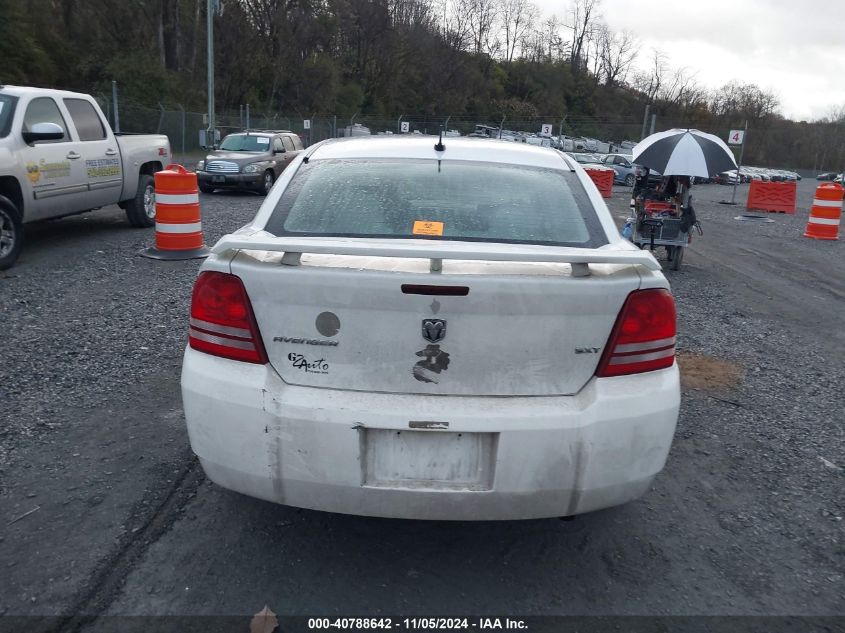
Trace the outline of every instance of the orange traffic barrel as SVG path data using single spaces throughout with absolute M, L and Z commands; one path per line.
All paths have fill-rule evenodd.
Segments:
M 824 240 L 837 240 L 841 215 L 841 211 L 845 189 L 837 183 L 824 183 L 817 187 L 804 236 L 810 238 Z
M 155 203 L 156 209 L 155 246 L 144 250 L 141 255 L 155 259 L 170 260 L 177 260 L 207 257 L 210 252 L 204 244 L 196 173 L 188 171 L 181 165 L 171 164 L 161 171 L 155 173 Z

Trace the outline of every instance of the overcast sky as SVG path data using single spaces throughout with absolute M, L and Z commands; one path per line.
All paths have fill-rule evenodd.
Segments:
M 672 68 L 685 67 L 696 73 L 698 83 L 717 89 L 732 79 L 755 83 L 779 96 L 781 114 L 796 120 L 809 120 L 827 115 L 832 106 L 845 106 L 845 0 L 736 0 L 729 2 L 714 0 L 602 0 L 600 11 L 606 23 L 615 31 L 629 30 L 643 43 L 637 65 L 646 64 L 654 47 L 667 53 Z M 533 0 L 546 15 L 556 14 L 567 22 L 568 0 Z

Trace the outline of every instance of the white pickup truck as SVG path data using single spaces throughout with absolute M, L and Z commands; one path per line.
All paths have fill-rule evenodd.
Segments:
M 97 103 L 89 95 L 58 90 L 0 85 L 0 271 L 12 266 L 20 253 L 23 241 L 23 224 L 80 213 L 117 203 L 125 210 L 130 224 L 136 227 L 151 227 L 155 221 L 155 198 L 153 174 L 169 162 L 171 157 L 169 141 L 165 135 L 115 136 Z

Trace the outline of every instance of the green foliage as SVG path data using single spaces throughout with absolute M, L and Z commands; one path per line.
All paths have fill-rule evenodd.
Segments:
M 51 61 L 50 57 L 34 34 L 34 29 L 26 4 L 14 1 L 0 1 L 0 65 L 0 82 L 19 84 L 49 85 L 54 79 L 54 74 L 51 70 Z
M 349 117 L 360 111 L 365 99 L 365 95 L 362 88 L 358 83 L 350 82 L 342 86 L 337 93 L 335 108 L 338 114 L 343 117 Z
M 118 51 L 116 56 L 109 60 L 97 72 L 104 78 L 96 83 L 90 92 L 100 92 L 107 95 L 111 95 L 111 80 L 117 80 L 122 98 L 146 105 L 155 106 L 166 95 L 172 94 L 175 90 L 173 84 L 177 83 L 176 78 L 158 64 L 158 60 L 148 52 L 140 51 L 124 50 Z
M 217 112 L 237 112 L 240 105 L 250 103 L 253 113 L 275 113 L 283 119 L 336 114 L 345 120 L 356 114 L 392 129 L 399 114 L 421 122 L 422 129 L 452 116 L 450 126 L 469 131 L 475 123 L 498 123 L 535 131 L 542 120 L 569 134 L 593 136 L 614 141 L 639 139 L 646 102 L 658 116 L 658 130 L 676 126 L 695 127 L 722 134 L 749 121 L 748 162 L 817 166 L 841 160 L 845 126 L 832 120 L 803 126 L 776 116 L 777 98 L 753 85 L 731 83 L 712 93 L 698 88 L 675 94 L 649 92 L 649 78 L 628 73 L 635 85 L 609 85 L 582 66 L 570 64 L 565 54 L 540 46 L 509 62 L 471 51 L 472 43 L 442 29 L 442 6 L 432 0 L 226 0 L 224 15 L 213 18 Z M 125 108 L 148 106 L 153 127 L 159 126 L 158 103 L 203 112 L 206 107 L 206 0 L 0 0 L 0 81 L 79 90 L 101 95 L 110 94 L 112 80 L 117 80 Z

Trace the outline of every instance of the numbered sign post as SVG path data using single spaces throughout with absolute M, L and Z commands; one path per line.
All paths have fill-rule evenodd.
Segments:
M 303 128 L 306 133 L 307 131 L 308 141 L 308 147 L 312 144 L 311 121 L 311 119 L 303 119 Z
M 545 137 L 551 137 L 552 133 L 553 125 L 551 124 L 542 124 L 541 127 L 540 136 Z
M 744 142 L 747 129 L 747 119 L 745 122 L 745 128 L 742 130 L 730 130 L 728 140 L 729 145 L 740 145 L 740 156 L 736 174 L 736 178 L 733 189 L 731 201 L 731 204 L 736 204 L 735 200 L 736 196 L 736 189 L 740 179 L 740 172 L 742 165 L 744 150 Z
M 410 123 L 407 121 L 402 121 L 400 129 L 401 133 L 406 134 L 404 133 L 409 133 L 410 129 Z

